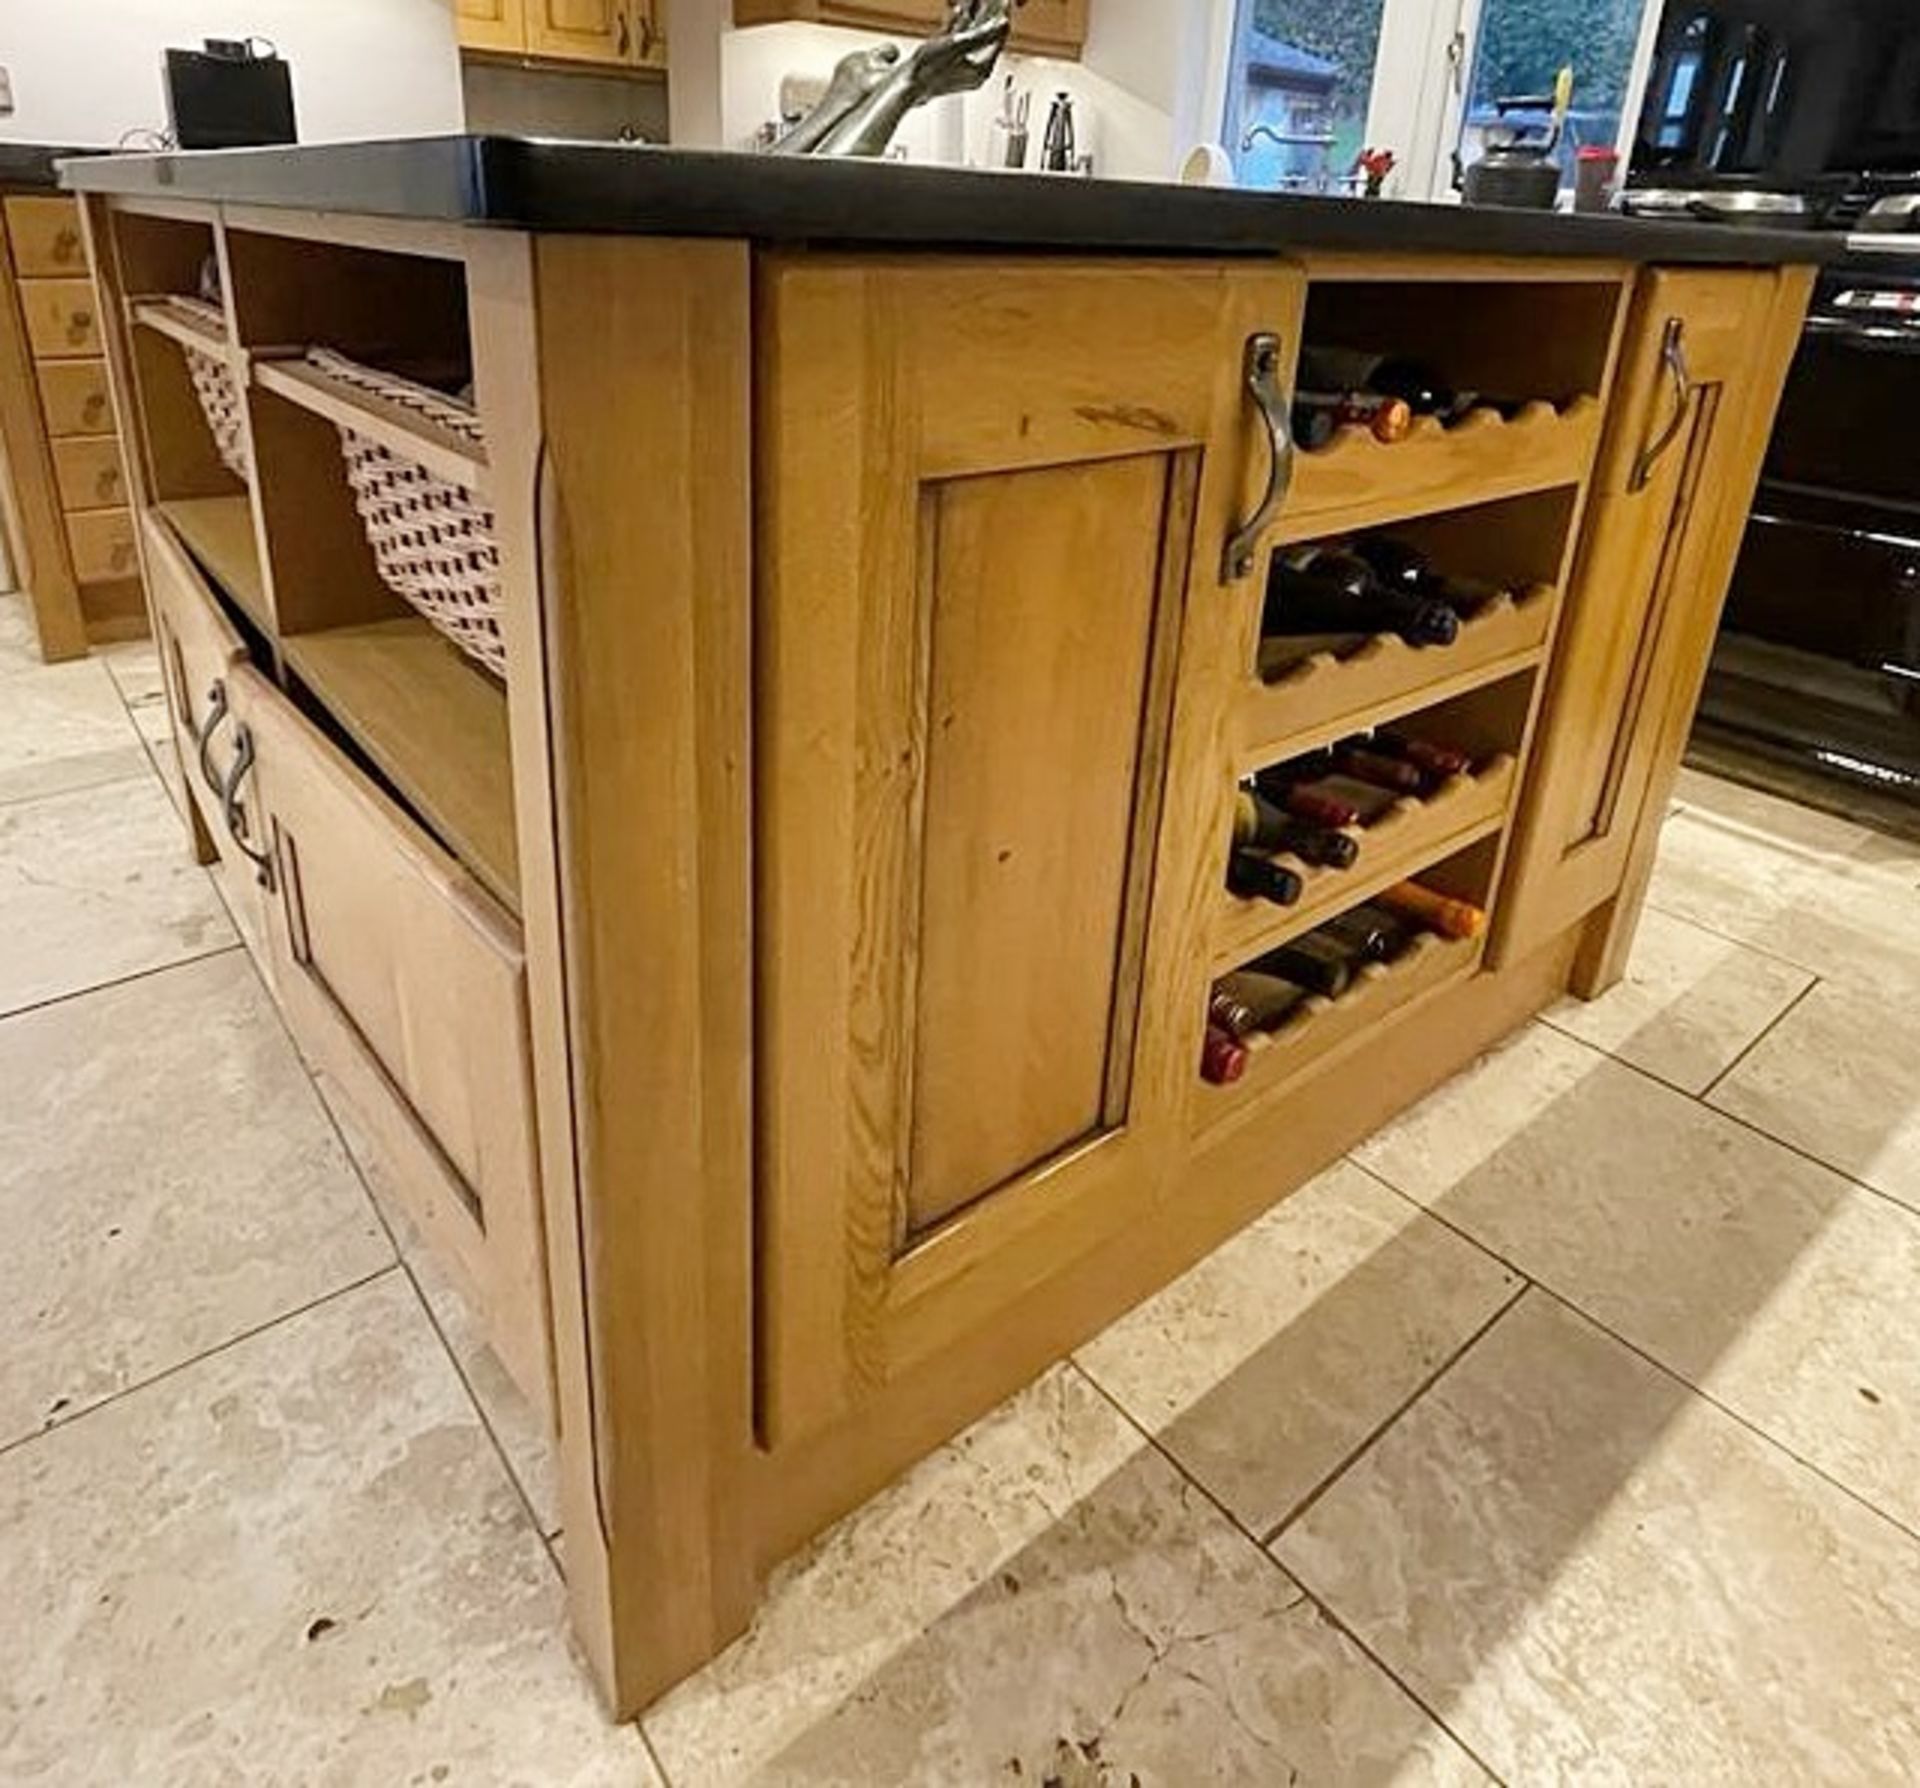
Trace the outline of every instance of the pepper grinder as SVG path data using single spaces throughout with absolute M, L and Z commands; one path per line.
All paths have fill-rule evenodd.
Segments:
M 1073 103 L 1069 93 L 1062 91 L 1057 93 L 1052 103 L 1044 135 L 1041 164 L 1043 170 L 1065 173 L 1072 170 L 1076 157 Z

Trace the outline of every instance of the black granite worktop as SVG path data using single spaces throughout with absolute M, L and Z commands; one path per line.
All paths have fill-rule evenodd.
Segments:
M 102 153 L 96 150 L 73 146 L 0 142 L 0 190 L 55 190 L 60 185 L 56 166 L 61 160 Z
M 473 136 L 103 158 L 70 164 L 61 177 L 70 188 L 554 230 L 831 242 L 1148 252 L 1247 253 L 1316 249 L 1574 257 L 1742 265 L 1820 262 L 1840 250 L 1838 238 L 1705 224 L 1180 187 L 1172 185 L 580 142 Z

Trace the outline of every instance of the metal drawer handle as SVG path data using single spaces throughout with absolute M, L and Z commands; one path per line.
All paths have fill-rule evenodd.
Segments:
M 222 679 L 216 679 L 208 690 L 206 698 L 206 714 L 195 736 L 199 768 L 204 785 L 210 794 L 217 796 L 221 793 L 222 780 L 214 770 L 211 759 L 211 747 L 214 735 L 230 713 L 227 689 Z
M 240 788 L 256 761 L 252 730 L 242 722 L 235 730 L 235 754 L 219 790 L 222 814 L 229 837 L 242 854 L 254 865 L 256 880 L 262 888 L 272 893 L 275 883 L 271 854 L 251 843 L 246 817 L 239 800 Z
M 1268 478 L 1265 491 L 1253 515 L 1229 537 L 1224 551 L 1221 578 L 1222 583 L 1237 583 L 1252 574 L 1257 562 L 1259 541 L 1274 523 L 1290 487 L 1293 472 L 1295 449 L 1289 428 L 1288 401 L 1279 379 L 1283 345 L 1277 333 L 1259 332 L 1248 339 L 1245 352 L 1244 385 L 1263 421 L 1269 450 Z
M 1635 493 L 1647 487 L 1659 462 L 1680 433 L 1691 403 L 1692 385 L 1684 345 L 1684 318 L 1670 317 L 1665 324 L 1661 352 L 1661 361 L 1674 386 L 1674 409 L 1671 417 L 1656 437 L 1644 445 L 1634 464 L 1628 488 Z

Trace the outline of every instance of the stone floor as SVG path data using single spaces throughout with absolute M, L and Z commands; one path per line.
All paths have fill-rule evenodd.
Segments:
M 1920 848 L 1704 777 L 1683 781 L 1631 980 L 1595 1006 L 1556 1009 L 906 1477 L 779 1572 L 752 1633 L 631 1729 L 605 1726 L 565 1637 L 550 1457 L 460 1303 L 384 1205 L 280 1027 L 205 876 L 185 861 L 165 785 L 164 710 L 151 652 L 136 646 L 57 670 L 35 664 L 16 613 L 0 612 L 0 1732 L 0 1781 L 43 1785 L 865 1783 L 1913 1782 L 1920 1765 Z

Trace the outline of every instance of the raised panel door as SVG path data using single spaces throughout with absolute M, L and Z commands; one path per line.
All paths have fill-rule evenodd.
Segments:
M 1301 287 L 1284 266 L 905 261 L 792 256 L 765 264 L 758 370 L 761 579 L 756 597 L 757 914 L 764 1428 L 783 1440 L 833 1421 L 913 1362 L 976 1335 L 1040 1276 L 1144 1212 L 1162 1184 L 1201 1046 L 1204 921 L 1230 782 L 1218 713 L 1252 629 L 1258 568 L 1223 582 L 1222 549 L 1267 450 L 1243 387 L 1246 340 L 1262 330 L 1293 340 Z

